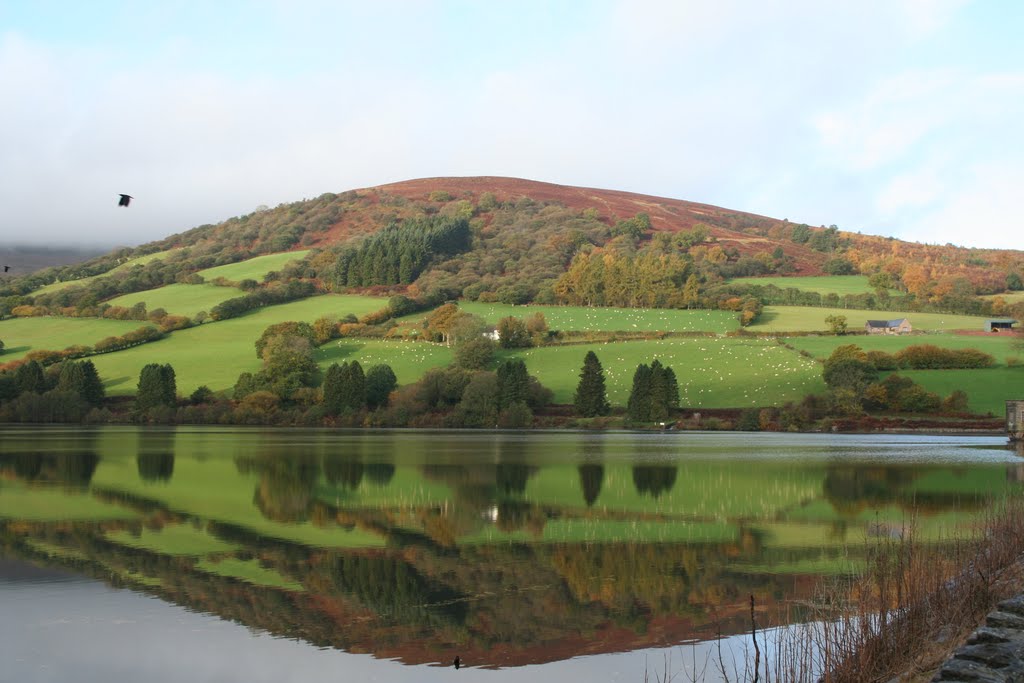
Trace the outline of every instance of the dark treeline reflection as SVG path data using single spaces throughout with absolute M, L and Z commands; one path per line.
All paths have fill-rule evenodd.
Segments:
M 171 430 L 158 429 L 160 430 L 140 430 L 138 434 L 138 453 L 136 458 L 139 477 L 145 482 L 169 482 L 173 474 L 175 457 L 175 433 Z
M 74 450 L 51 452 L 39 450 L 8 453 L 0 453 L 0 470 L 9 468 L 17 478 L 28 482 L 57 483 L 73 489 L 84 489 L 88 487 L 100 461 L 100 457 L 88 439 L 76 442 Z

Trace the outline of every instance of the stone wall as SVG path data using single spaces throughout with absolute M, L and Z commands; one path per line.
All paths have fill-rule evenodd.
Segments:
M 999 603 L 996 610 L 987 616 L 985 624 L 972 634 L 965 645 L 956 651 L 933 678 L 932 682 L 1024 683 L 1024 594 Z

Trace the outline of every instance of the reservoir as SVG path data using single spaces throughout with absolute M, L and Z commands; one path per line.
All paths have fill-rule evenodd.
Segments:
M 648 674 L 688 670 L 722 639 L 729 648 L 749 633 L 751 595 L 766 626 L 781 627 L 811 618 L 808 608 L 827 581 L 855 572 L 873 546 L 911 532 L 923 543 L 940 544 L 972 533 L 976 523 L 1008 497 L 1020 495 L 1024 461 L 996 437 L 673 432 L 653 433 L 358 431 L 193 427 L 9 428 L 0 433 L 0 681 L 306 681 L 327 677 L 345 680 L 429 682 L 459 675 L 481 680 L 538 683 L 571 679 L 640 682 Z

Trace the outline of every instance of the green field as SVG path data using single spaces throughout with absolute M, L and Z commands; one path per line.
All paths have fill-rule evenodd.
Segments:
M 212 308 L 223 301 L 244 295 L 242 291 L 232 287 L 223 287 L 210 284 L 191 285 L 187 284 L 172 284 L 160 288 L 123 295 L 106 302 L 115 306 L 130 307 L 139 302 L 145 302 L 148 311 L 152 312 L 161 307 L 171 314 L 191 317 L 201 311 L 209 312 Z
M 425 342 L 369 340 L 370 339 L 342 339 L 326 343 L 317 349 L 316 358 L 319 365 L 325 369 L 331 364 L 357 360 L 363 368 L 364 372 L 374 365 L 381 364 L 390 365 L 396 376 L 400 385 L 415 382 L 430 368 L 447 366 L 452 360 L 452 350 L 444 345 Z
M 1024 367 L 1008 368 L 999 368 L 972 370 L 901 370 L 899 374 L 910 378 L 925 388 L 944 397 L 956 390 L 961 390 L 967 393 L 969 407 L 972 412 L 984 414 L 989 412 L 996 416 L 1005 415 L 1005 400 L 1024 397 Z
M 788 306 L 765 306 L 762 315 L 749 329 L 754 332 L 817 331 L 825 331 L 829 329 L 824 319 L 830 315 L 839 315 L 846 316 L 849 329 L 862 331 L 867 320 L 882 320 L 908 318 L 915 331 L 941 331 L 961 329 L 968 330 L 983 330 L 986 318 L 982 317 L 935 313 L 914 313 L 853 309 Z
M 781 289 L 793 288 L 810 292 L 816 292 L 823 295 L 832 293 L 840 295 L 873 293 L 874 289 L 868 284 L 868 276 L 862 275 L 845 275 L 843 276 L 814 276 L 786 277 L 774 276 L 739 278 L 728 281 L 729 284 L 767 286 L 772 285 Z
M 550 329 L 570 331 L 662 331 L 681 332 L 704 331 L 723 334 L 738 328 L 737 314 L 731 311 L 659 309 L 636 309 L 560 306 L 520 306 L 471 302 L 459 302 L 460 309 L 481 317 L 491 324 L 496 324 L 501 318 L 511 316 L 525 318 L 537 312 L 543 313 Z M 425 317 L 423 313 L 408 317 L 404 320 L 419 320 Z
M 259 281 L 268 273 L 279 269 L 289 262 L 301 259 L 307 255 L 310 250 L 302 250 L 300 251 L 284 252 L 255 257 L 244 261 L 210 268 L 198 272 L 198 274 L 208 281 L 220 277 L 236 282 L 246 279 L 251 279 Z
M 32 292 L 33 295 L 48 294 L 52 293 L 73 285 L 84 285 L 95 280 L 130 268 L 137 265 L 143 265 L 155 260 L 163 258 L 179 250 L 177 249 L 171 249 L 130 259 L 110 270 L 104 273 L 79 279 L 53 283 L 44 286 Z
M 801 399 L 807 393 L 823 390 L 820 365 L 770 341 L 723 338 L 698 338 L 557 346 L 499 352 L 498 358 L 521 358 L 526 362 L 528 371 L 554 392 L 556 403 L 572 403 L 584 356 L 591 349 L 597 354 L 604 369 L 610 401 L 616 405 L 625 405 L 637 365 L 657 359 L 674 370 L 680 387 L 681 403 L 684 407 L 738 407 L 777 405 Z M 376 363 L 390 363 L 401 385 L 415 381 L 429 368 L 442 366 L 450 362 L 450 351 L 444 346 L 422 342 L 392 342 L 361 340 L 340 340 L 321 348 L 317 356 L 321 365 L 357 359 L 364 369 Z
M 604 369 L 610 403 L 617 405 L 625 405 L 632 383 L 632 377 L 638 364 L 649 363 L 656 358 L 674 370 L 679 384 L 681 406 L 686 407 L 739 407 L 781 405 L 788 401 L 797 401 L 807 394 L 824 390 L 820 365 L 768 340 L 720 338 L 699 338 L 562 346 L 503 352 L 500 356 L 523 358 L 531 374 L 538 376 L 544 385 L 553 390 L 558 403 L 572 403 L 584 356 L 593 349 Z
M 817 358 L 823 359 L 829 356 L 835 348 L 842 345 L 853 344 L 859 346 L 866 351 L 878 350 L 893 353 L 912 345 L 928 344 L 950 349 L 974 348 L 991 354 L 999 365 L 1005 365 L 1007 357 L 1019 356 L 1024 358 L 1024 351 L 1014 349 L 1015 338 L 1008 334 L 978 335 L 938 334 L 912 335 L 877 335 L 794 337 L 784 338 L 785 342 L 800 350 L 808 351 Z
M 125 321 L 89 318 L 33 317 L 29 318 L 12 318 L 0 321 L 0 340 L 4 341 L 5 349 L 0 355 L 0 364 L 21 358 L 31 350 L 61 350 L 73 345 L 92 345 L 104 338 L 112 336 L 118 336 L 147 324 L 141 321 Z
M 349 313 L 360 315 L 376 310 L 386 304 L 386 299 L 362 296 L 328 294 L 280 305 L 262 308 L 243 316 L 174 332 L 165 339 L 114 353 L 91 357 L 110 395 L 134 394 L 142 367 L 149 363 L 170 363 L 175 369 L 179 393 L 186 396 L 201 384 L 216 390 L 232 388 L 241 372 L 257 372 L 262 365 L 255 352 L 254 342 L 269 325 L 285 321 L 313 321 L 324 315 L 341 317 Z

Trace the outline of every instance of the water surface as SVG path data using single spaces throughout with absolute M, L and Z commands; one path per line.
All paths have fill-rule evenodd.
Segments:
M 935 544 L 964 533 L 1005 496 L 1018 494 L 1023 461 L 998 438 L 692 433 L 631 434 L 126 428 L 77 429 L 12 428 L 0 430 L 0 656 L 2 681 L 307 681 L 317 675 L 354 675 L 366 680 L 421 681 L 454 674 L 449 664 L 457 654 L 475 676 L 530 682 L 586 676 L 597 680 L 639 681 L 671 657 L 680 671 L 689 648 L 708 648 L 718 635 L 744 637 L 751 594 L 766 616 L 787 610 L 798 621 L 823 580 L 855 570 L 871 545 L 909 530 Z

